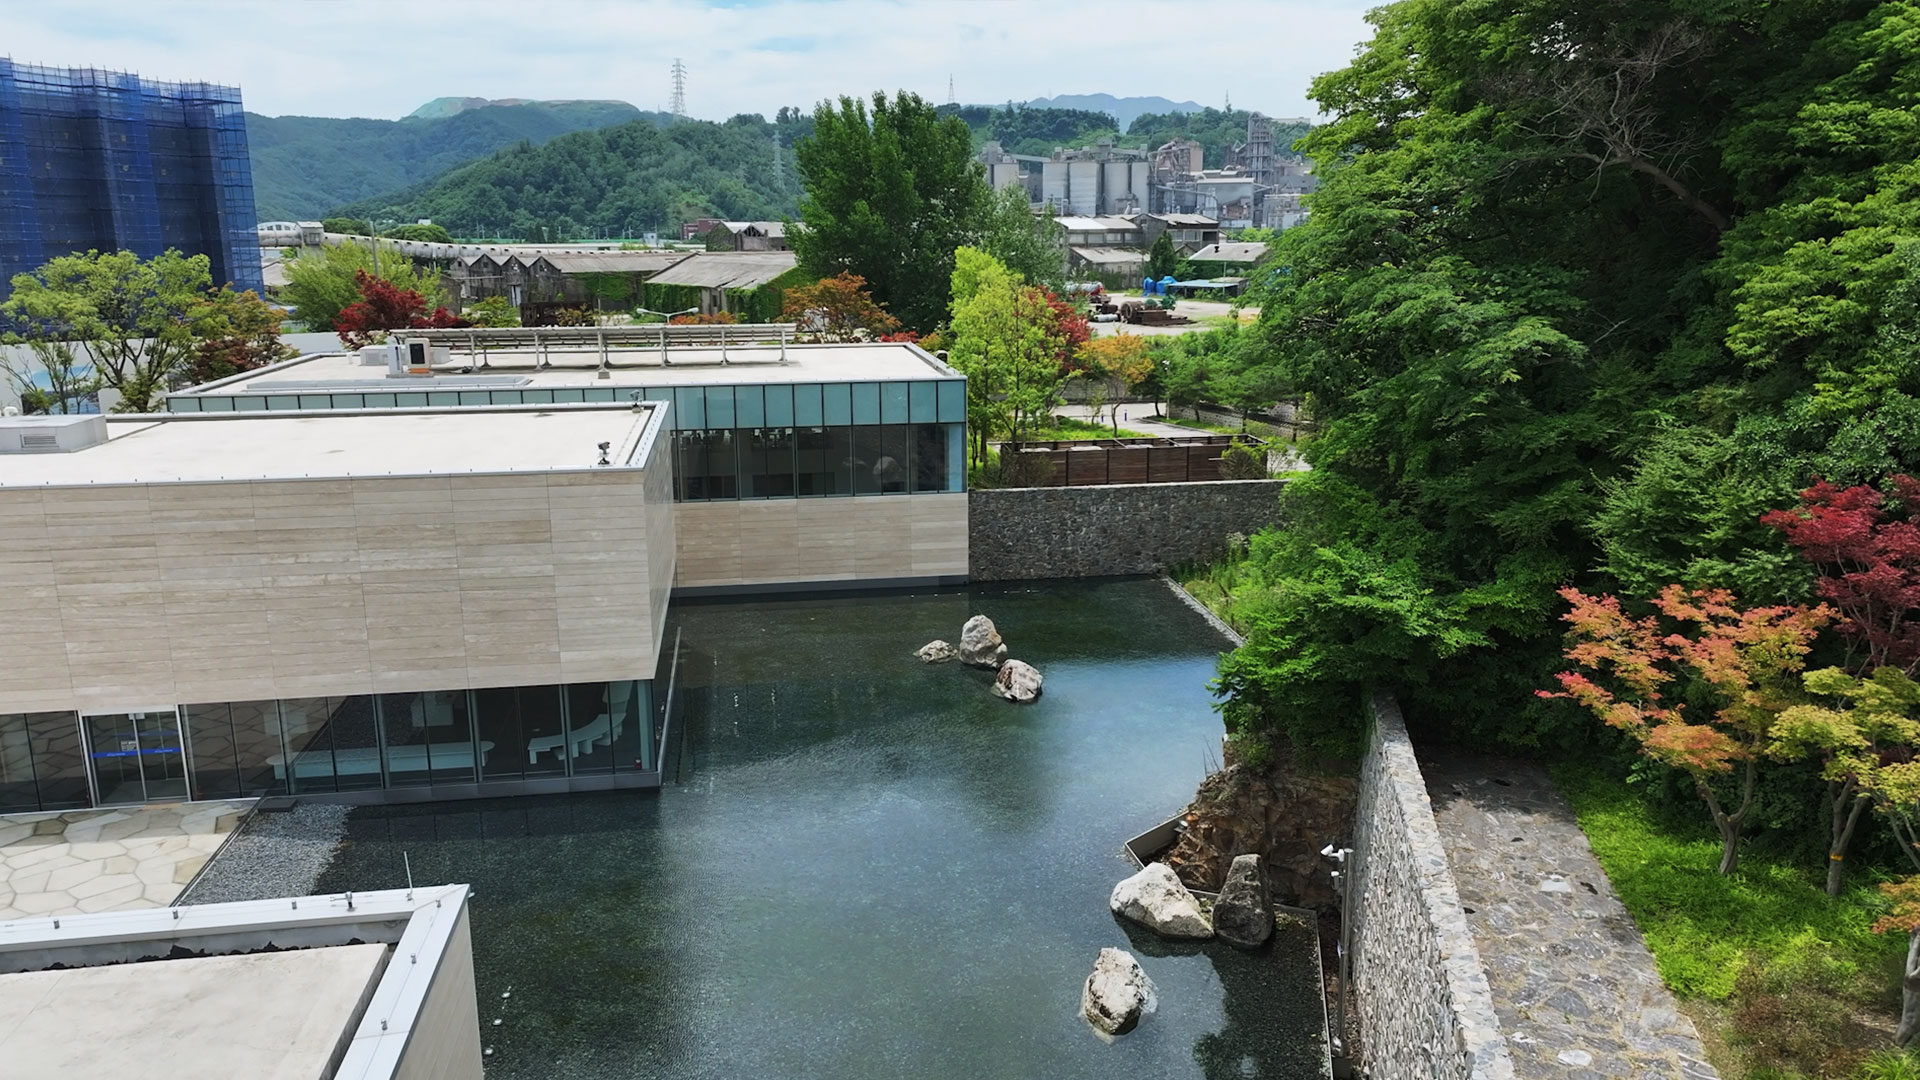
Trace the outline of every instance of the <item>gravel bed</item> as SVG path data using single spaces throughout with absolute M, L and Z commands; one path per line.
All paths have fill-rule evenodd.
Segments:
M 176 904 L 202 904 L 310 895 L 341 844 L 351 807 L 332 804 L 301 804 L 286 812 L 254 813 L 241 834 L 231 839 L 188 892 Z

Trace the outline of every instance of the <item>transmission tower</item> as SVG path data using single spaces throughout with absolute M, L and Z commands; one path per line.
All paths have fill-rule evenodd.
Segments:
M 955 104 L 954 80 L 951 72 L 949 77 L 948 98 L 948 104 Z
M 786 181 L 783 156 L 783 149 L 780 137 L 776 131 L 773 142 L 773 160 L 772 167 L 773 179 L 776 190 L 786 191 Z
M 685 91 L 686 69 L 680 58 L 675 58 L 671 69 L 672 81 L 672 94 L 668 111 L 676 118 L 685 118 L 686 114 Z

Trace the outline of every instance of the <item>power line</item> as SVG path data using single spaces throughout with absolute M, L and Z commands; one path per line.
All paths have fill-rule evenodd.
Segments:
M 686 115 L 685 90 L 686 69 L 680 58 L 675 58 L 671 69 L 672 81 L 672 93 L 669 110 L 676 119 L 684 119 Z

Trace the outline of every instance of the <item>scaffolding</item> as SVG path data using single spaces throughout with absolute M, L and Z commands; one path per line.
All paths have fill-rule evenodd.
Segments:
M 170 248 L 208 256 L 213 283 L 264 292 L 245 124 L 239 89 L 200 83 L 161 83 L 123 72 L 39 67 L 0 58 L 0 298 L 13 275 L 32 271 L 52 257 L 76 252 L 129 250 L 147 259 Z

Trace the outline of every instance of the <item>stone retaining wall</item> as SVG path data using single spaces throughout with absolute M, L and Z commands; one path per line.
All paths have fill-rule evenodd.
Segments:
M 969 492 L 970 577 L 977 581 L 1091 577 L 1158 573 L 1171 566 L 1207 561 L 1223 553 L 1229 534 L 1250 534 L 1279 520 L 1279 495 L 1285 480 L 1232 481 L 976 490 Z
M 1372 1077 L 1447 1080 L 1512 1080 L 1514 1072 L 1506 1040 L 1500 1031 L 1486 974 L 1460 900 L 1422 776 L 1396 702 L 1383 694 L 1372 701 L 1373 733 L 1363 766 L 1355 822 L 1351 942 L 1354 995 L 1359 1022 L 1360 1055 Z

